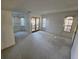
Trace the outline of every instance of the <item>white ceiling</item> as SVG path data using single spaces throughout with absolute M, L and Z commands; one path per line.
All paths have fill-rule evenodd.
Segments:
M 27 11 L 31 11 L 31 14 L 36 15 L 38 15 L 48 13 L 55 12 L 64 11 L 73 10 L 77 10 L 77 0 L 3 0 L 1 1 L 2 5 L 2 9 L 14 10 Z

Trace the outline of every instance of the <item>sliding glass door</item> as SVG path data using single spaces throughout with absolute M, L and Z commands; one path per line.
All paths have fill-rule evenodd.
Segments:
M 38 17 L 33 17 L 31 20 L 32 28 L 32 32 L 38 31 L 40 28 L 40 18 Z
M 40 18 L 36 18 L 36 30 L 39 30 L 40 24 Z
M 32 31 L 35 31 L 35 18 L 32 18 L 31 21 L 32 27 Z

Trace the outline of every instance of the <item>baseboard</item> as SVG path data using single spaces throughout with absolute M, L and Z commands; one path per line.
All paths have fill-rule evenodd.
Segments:
M 15 45 L 15 43 L 12 44 L 4 46 L 6 47 L 1 47 L 1 50 L 4 50 Z

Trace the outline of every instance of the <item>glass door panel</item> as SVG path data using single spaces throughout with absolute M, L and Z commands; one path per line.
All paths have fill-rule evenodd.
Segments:
M 36 30 L 39 30 L 39 25 L 40 19 L 38 18 L 36 18 Z
M 40 18 L 38 17 L 33 17 L 31 20 L 32 28 L 32 32 L 38 31 L 40 26 Z
M 32 31 L 35 31 L 35 18 L 32 18 L 31 22 L 32 24 Z

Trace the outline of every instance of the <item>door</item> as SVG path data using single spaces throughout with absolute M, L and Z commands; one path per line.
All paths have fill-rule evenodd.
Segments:
M 35 31 L 35 18 L 32 18 L 31 21 L 32 28 L 32 32 Z
M 40 28 L 40 18 L 38 17 L 32 17 L 31 21 L 32 27 L 32 32 L 38 31 Z
M 40 18 L 36 18 L 36 31 L 40 29 Z

